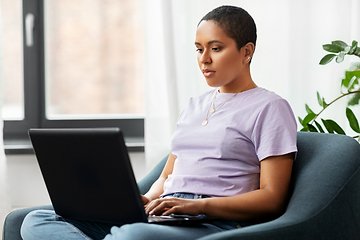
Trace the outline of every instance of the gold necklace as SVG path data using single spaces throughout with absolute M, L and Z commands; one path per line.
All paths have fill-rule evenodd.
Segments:
M 206 126 L 208 124 L 209 120 L 210 117 L 218 110 L 227 102 L 231 99 L 235 97 L 238 93 L 236 93 L 231 97 L 225 101 L 221 103 L 216 106 L 215 105 L 216 97 L 218 90 L 216 90 L 215 94 L 212 101 L 211 102 L 208 110 L 207 113 L 206 119 L 202 122 L 202 126 Z M 211 107 L 211 106 L 213 106 L 212 110 Z

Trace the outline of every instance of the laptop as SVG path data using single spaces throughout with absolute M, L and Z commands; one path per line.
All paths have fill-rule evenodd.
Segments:
M 192 216 L 175 215 L 171 216 L 146 216 L 127 150 L 122 132 L 119 128 L 88 128 L 86 129 L 30 129 L 29 134 L 40 169 L 53 206 L 56 213 L 64 218 L 102 222 L 120 226 L 127 223 L 142 222 L 169 224 L 186 224 L 194 221 L 199 222 L 207 219 L 204 215 Z

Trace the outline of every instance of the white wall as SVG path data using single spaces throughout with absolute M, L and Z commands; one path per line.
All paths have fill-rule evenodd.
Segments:
M 34 155 L 28 154 L 30 155 L 7 155 L 8 180 L 10 189 L 10 193 L 12 208 L 19 208 L 24 207 L 50 204 L 50 200 L 37 163 L 36 159 Z M 135 174 L 136 179 L 139 180 L 143 178 L 148 172 L 145 166 L 145 158 L 144 153 L 139 152 L 130 153 L 130 157 Z

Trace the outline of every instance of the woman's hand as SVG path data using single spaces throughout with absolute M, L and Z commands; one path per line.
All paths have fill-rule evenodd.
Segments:
M 147 205 L 150 201 L 151 200 L 147 197 L 143 195 L 140 195 L 144 206 L 146 207 Z
M 146 206 L 145 210 L 147 215 L 162 215 L 179 214 L 183 214 L 195 216 L 201 214 L 202 205 L 202 199 L 187 199 L 171 197 L 172 198 L 168 198 L 156 199 L 152 201 Z
M 168 158 L 168 159 L 162 172 L 160 176 L 153 184 L 150 189 L 145 195 L 141 195 L 141 197 L 144 207 L 145 207 L 153 200 L 159 198 L 162 193 L 163 195 L 164 190 L 163 187 L 166 180 L 169 174 L 171 174 L 173 170 L 174 163 L 176 159 L 172 154 L 171 151 Z

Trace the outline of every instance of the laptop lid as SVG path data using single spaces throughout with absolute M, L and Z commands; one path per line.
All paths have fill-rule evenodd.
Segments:
M 29 135 L 55 212 L 65 218 L 96 221 L 110 223 L 119 226 L 126 223 L 141 222 L 148 222 L 143 206 L 124 141 L 123 134 L 119 128 L 94 128 L 92 129 L 29 129 Z

